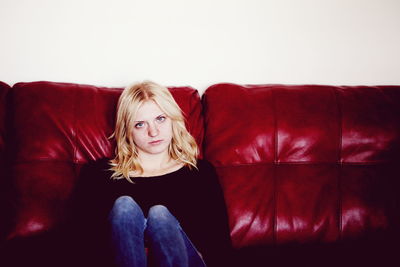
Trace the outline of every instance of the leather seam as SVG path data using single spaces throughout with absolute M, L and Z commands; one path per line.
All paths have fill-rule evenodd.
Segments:
M 342 213 L 343 209 L 342 204 L 343 206 L 343 199 L 342 201 L 343 196 L 342 189 L 342 169 L 343 165 L 342 154 L 342 147 L 343 131 L 342 127 L 343 123 L 343 118 L 341 104 L 337 89 L 333 88 L 332 89 L 333 91 L 336 99 L 337 107 L 337 114 L 338 120 L 337 118 L 338 128 L 338 134 L 339 138 L 338 142 L 337 167 L 337 179 L 338 201 L 338 206 L 337 210 L 338 214 L 338 220 L 337 224 L 338 228 L 338 240 L 342 240 L 343 236 L 343 227 L 342 220 L 343 222 Z M 358 165 L 362 165 L 360 164 L 355 164 Z M 361 164 L 364 165 L 368 165 L 366 164 Z
M 277 208 L 278 204 L 277 203 L 277 173 L 278 151 L 278 133 L 276 103 L 276 97 L 275 90 L 271 88 L 272 102 L 274 121 L 274 150 L 275 148 L 274 155 L 273 176 L 273 204 L 274 208 L 273 213 L 273 244 L 277 244 Z

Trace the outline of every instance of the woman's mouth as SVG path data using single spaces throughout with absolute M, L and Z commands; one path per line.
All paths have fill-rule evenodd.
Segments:
M 149 142 L 150 145 L 156 145 L 160 144 L 163 140 L 157 140 Z

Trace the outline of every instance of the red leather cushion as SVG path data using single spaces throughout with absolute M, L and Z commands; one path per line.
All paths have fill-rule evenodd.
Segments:
M 394 225 L 399 216 L 394 204 L 398 199 L 395 185 L 398 185 L 400 153 L 400 87 L 391 86 L 369 87 L 346 87 L 303 85 L 253 85 L 217 84 L 208 88 L 204 93 L 205 121 L 205 155 L 217 168 L 225 194 L 230 222 L 232 240 L 235 247 L 294 242 L 329 242 L 358 237 L 364 234 L 385 230 Z
M 114 149 L 113 145 L 108 138 L 113 131 L 117 101 L 122 89 L 118 88 L 108 88 L 77 84 L 46 82 L 33 82 L 31 83 L 17 83 L 12 89 L 11 99 L 12 103 L 13 141 L 12 139 L 13 155 L 12 177 L 18 192 L 17 215 L 14 229 L 8 238 L 29 235 L 50 229 L 54 224 L 63 219 L 65 212 L 65 204 L 73 188 L 81 165 L 89 161 L 112 156 Z M 200 100 L 197 91 L 189 87 L 171 87 L 169 89 L 186 115 L 188 129 L 196 139 L 201 147 L 203 135 L 203 124 Z

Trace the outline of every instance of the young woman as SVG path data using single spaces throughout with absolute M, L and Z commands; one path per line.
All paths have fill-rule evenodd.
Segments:
M 120 266 L 186 266 L 190 267 L 205 266 L 228 266 L 230 242 L 225 205 L 222 192 L 214 168 L 206 161 L 197 159 L 198 149 L 195 140 L 186 129 L 182 112 L 167 88 L 151 82 L 142 82 L 126 88 L 119 98 L 115 131 L 112 136 L 116 142 L 116 151 L 115 158 L 109 161 L 110 171 L 109 191 L 113 197 L 113 203 L 108 217 L 110 228 L 111 242 L 116 264 Z

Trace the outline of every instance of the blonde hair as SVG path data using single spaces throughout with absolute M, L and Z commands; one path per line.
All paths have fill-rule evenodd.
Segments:
M 111 166 L 110 170 L 114 171 L 111 177 L 115 179 L 119 179 L 124 178 L 133 183 L 129 176 L 129 171 L 138 171 L 143 173 L 143 169 L 138 160 L 138 150 L 133 140 L 131 130 L 134 126 L 134 121 L 138 110 L 142 103 L 153 100 L 172 121 L 172 139 L 168 149 L 169 156 L 173 159 L 179 161 L 190 168 L 196 167 L 198 152 L 198 147 L 195 140 L 186 129 L 183 113 L 170 92 L 167 88 L 150 81 L 143 82 L 134 84 L 125 88 L 120 97 L 118 102 L 115 131 L 110 138 L 115 138 L 116 142 L 115 154 L 115 158 L 110 161 Z

